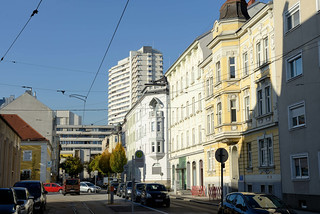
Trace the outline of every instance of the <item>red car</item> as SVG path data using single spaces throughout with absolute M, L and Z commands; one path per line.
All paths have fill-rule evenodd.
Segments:
M 44 187 L 47 192 L 58 192 L 62 193 L 63 187 L 56 183 L 44 183 Z

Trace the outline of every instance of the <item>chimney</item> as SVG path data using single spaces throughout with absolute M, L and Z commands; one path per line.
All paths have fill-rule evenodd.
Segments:
M 254 1 L 256 0 L 250 0 L 248 3 L 248 7 L 256 2 Z

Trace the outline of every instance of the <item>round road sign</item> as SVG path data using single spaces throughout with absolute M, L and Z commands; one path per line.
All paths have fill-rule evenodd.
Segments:
M 218 162 L 223 163 L 228 159 L 228 154 L 227 150 L 223 148 L 218 148 L 220 149 L 217 149 L 215 153 L 215 157 Z

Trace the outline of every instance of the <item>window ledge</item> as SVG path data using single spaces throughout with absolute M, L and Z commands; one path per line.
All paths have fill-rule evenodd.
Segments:
M 268 112 L 270 113 L 267 113 L 257 116 L 256 119 L 261 119 L 266 117 L 274 115 L 273 114 L 273 112 Z
M 309 182 L 310 180 L 310 178 L 308 177 L 304 178 L 292 178 L 291 180 L 294 182 Z
M 294 126 L 296 127 L 290 127 L 289 131 L 293 131 L 301 129 L 306 128 L 306 124 L 302 124 L 304 125 Z
M 300 27 L 301 24 L 298 24 L 298 25 L 285 32 L 285 36 L 286 36 L 291 33 L 291 32 L 296 30 L 296 29 Z
M 272 165 L 268 166 L 259 166 L 259 170 L 270 170 L 275 169 L 275 165 Z

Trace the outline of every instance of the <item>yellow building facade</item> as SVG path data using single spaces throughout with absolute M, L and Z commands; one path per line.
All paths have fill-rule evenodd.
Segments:
M 220 163 L 215 160 L 215 151 L 219 148 L 224 148 L 228 151 L 229 157 L 225 164 L 224 172 L 224 184 L 226 192 L 237 191 L 262 192 L 274 194 L 281 197 L 280 163 L 277 103 L 277 96 L 275 91 L 278 86 L 274 63 L 275 58 L 274 49 L 274 32 L 273 7 L 272 3 L 266 4 L 261 3 L 252 5 L 248 7 L 245 1 L 240 0 L 236 1 L 227 1 L 220 9 L 220 19 L 215 22 L 212 30 L 213 34 L 213 39 L 208 46 L 212 51 L 210 58 L 202 62 L 201 66 L 204 72 L 205 91 L 206 131 L 206 141 L 204 148 L 205 186 L 220 186 L 221 170 Z M 243 8 L 242 14 L 234 10 L 236 4 Z

